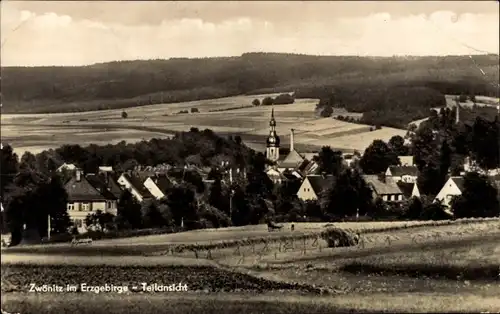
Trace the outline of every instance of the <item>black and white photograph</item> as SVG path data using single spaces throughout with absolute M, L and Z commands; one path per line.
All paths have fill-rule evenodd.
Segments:
M 32 1 L 5 0 L 0 2 L 1 22 L 0 96 L 1 314 L 156 314 L 185 314 L 470 313 L 500 313 L 500 3 L 496 1 Z

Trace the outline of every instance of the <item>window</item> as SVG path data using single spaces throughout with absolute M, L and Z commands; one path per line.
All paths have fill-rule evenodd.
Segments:
M 90 203 L 82 203 L 82 211 L 88 211 L 92 210 L 90 208 Z
M 70 202 L 72 203 L 68 203 L 67 207 L 68 208 L 66 209 L 71 211 L 75 209 L 74 203 Z
M 107 203 L 107 208 L 112 208 L 112 203 L 113 202 L 109 201 Z

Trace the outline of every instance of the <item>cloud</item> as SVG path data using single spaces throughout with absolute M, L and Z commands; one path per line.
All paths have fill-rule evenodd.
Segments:
M 2 65 L 79 65 L 118 60 L 145 59 L 179 57 L 232 56 L 252 51 L 287 52 L 324 55 L 376 55 L 381 56 L 404 55 L 437 55 L 478 53 L 472 48 L 499 53 L 499 14 L 467 13 L 458 15 L 450 11 L 438 11 L 431 14 L 399 15 L 383 12 L 362 16 L 351 16 L 326 19 L 315 19 L 310 13 L 305 19 L 273 19 L 243 16 L 232 16 L 217 21 L 207 20 L 200 17 L 182 17 L 165 19 L 157 23 L 138 23 L 126 24 L 115 21 L 107 21 L 88 18 L 76 18 L 70 15 L 51 12 L 35 12 L 2 5 L 1 27 L 2 47 Z

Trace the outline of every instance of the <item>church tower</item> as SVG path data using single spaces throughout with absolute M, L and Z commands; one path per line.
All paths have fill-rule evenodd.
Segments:
M 274 107 L 272 110 L 270 123 L 269 124 L 270 128 L 269 135 L 267 139 L 266 158 L 272 161 L 277 161 L 279 158 L 279 153 L 280 139 L 278 135 L 276 133 L 276 121 L 274 117 Z

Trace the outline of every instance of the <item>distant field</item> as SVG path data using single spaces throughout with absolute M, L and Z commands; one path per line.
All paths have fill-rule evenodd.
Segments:
M 92 143 L 99 144 L 116 143 L 121 141 L 134 142 L 170 136 L 179 131 L 188 131 L 192 126 L 202 130 L 208 128 L 223 136 L 240 135 L 245 143 L 252 148 L 258 150 L 265 150 L 265 140 L 269 131 L 269 120 L 272 107 L 246 107 L 256 98 L 261 100 L 268 96 L 274 97 L 276 94 L 229 97 L 218 99 L 127 108 L 128 119 L 121 118 L 122 109 L 72 113 L 44 114 L 4 114 L 1 118 L 2 140 L 14 147 L 16 153 L 21 154 L 28 150 L 36 153 L 49 148 L 57 148 L 63 144 L 74 143 L 85 145 Z M 316 99 L 298 99 L 294 104 L 274 106 L 277 130 L 284 148 L 289 145 L 291 128 L 296 129 L 295 144 L 296 149 L 304 151 L 317 151 L 324 145 L 347 151 L 358 150 L 362 151 L 375 139 L 389 140 L 394 134 L 404 134 L 404 131 L 385 127 L 380 131 L 369 132 L 370 126 L 344 122 L 330 118 L 319 118 L 315 114 Z M 189 110 L 196 107 L 200 113 L 178 114 L 182 110 Z

